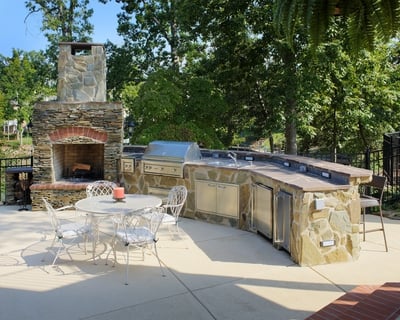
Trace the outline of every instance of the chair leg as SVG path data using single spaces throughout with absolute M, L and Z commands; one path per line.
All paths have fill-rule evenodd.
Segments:
M 84 252 L 86 256 L 87 253 L 87 244 L 88 236 L 86 233 L 83 238 L 84 242 Z
M 129 262 L 129 245 L 125 246 L 127 247 L 127 259 L 126 264 L 125 279 L 125 285 L 128 285 L 128 278 Z
M 387 243 L 385 231 L 383 217 L 382 210 L 380 207 L 380 218 L 382 229 L 384 240 L 386 252 L 388 252 L 388 248 Z
M 380 211 L 379 217 L 380 215 L 381 228 L 374 229 L 370 230 L 366 230 L 366 221 L 365 214 L 366 216 L 365 209 L 364 207 L 362 210 L 362 216 L 363 232 L 362 230 L 363 236 L 363 240 L 364 242 L 366 238 L 365 235 L 368 232 L 382 231 L 383 233 L 383 235 L 385 247 L 386 252 L 388 252 L 388 248 L 385 230 L 384 225 L 382 209 L 380 208 L 379 207 Z
M 61 241 L 60 240 L 61 245 L 58 249 L 56 253 L 55 254 L 54 260 L 53 261 L 51 265 L 52 266 L 54 266 L 55 263 L 58 258 L 61 251 L 64 250 L 67 252 L 71 259 L 72 261 L 72 258 L 70 254 L 69 254 L 67 249 L 66 251 L 66 248 L 63 242 Z
M 363 241 L 365 241 L 366 225 L 365 216 L 366 212 L 365 214 L 365 209 L 366 208 L 362 209 L 363 223 Z
M 54 245 L 56 240 L 56 235 L 53 239 L 52 243 L 49 248 L 43 256 L 41 261 L 44 262 L 47 255 L 49 254 L 50 250 Z
M 95 265 L 97 264 L 96 261 L 95 257 L 97 244 L 100 238 L 99 237 L 99 232 L 98 219 L 94 216 L 91 217 L 92 235 L 92 256 L 93 264 Z
M 158 260 L 161 271 L 163 277 L 165 277 L 165 274 L 163 269 L 162 266 L 161 262 L 158 255 L 157 246 L 155 241 L 154 245 L 154 249 L 157 260 Z

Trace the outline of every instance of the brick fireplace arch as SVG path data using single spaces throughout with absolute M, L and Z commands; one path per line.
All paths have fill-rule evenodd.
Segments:
M 49 138 L 52 143 L 57 143 L 57 142 L 69 139 L 76 137 L 85 137 L 91 139 L 100 143 L 106 143 L 107 139 L 107 133 L 92 128 L 84 127 L 70 127 L 66 128 L 60 128 L 55 130 L 49 134 Z

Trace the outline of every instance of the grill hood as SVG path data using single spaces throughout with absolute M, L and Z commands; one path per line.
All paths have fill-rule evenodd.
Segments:
M 150 142 L 144 153 L 142 158 L 143 160 L 160 161 L 183 163 L 187 161 L 201 160 L 201 154 L 200 149 L 197 143 L 193 142 L 169 141 L 154 141 Z

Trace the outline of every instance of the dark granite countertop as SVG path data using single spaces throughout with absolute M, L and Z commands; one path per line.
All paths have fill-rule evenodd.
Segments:
M 238 160 L 236 165 L 232 159 L 226 159 L 204 158 L 201 160 L 184 163 L 188 165 L 207 166 L 224 169 L 247 171 L 257 180 L 258 175 L 282 182 L 292 187 L 301 189 L 306 192 L 311 192 L 326 191 L 342 189 L 348 189 L 352 183 L 351 179 L 357 179 L 357 183 L 366 183 L 371 179 L 372 171 L 330 162 L 308 158 L 284 155 L 278 159 L 282 161 L 252 161 Z

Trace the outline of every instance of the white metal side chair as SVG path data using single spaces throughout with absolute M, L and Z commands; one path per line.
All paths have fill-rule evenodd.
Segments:
M 378 192 L 378 197 L 365 194 L 363 191 L 360 196 L 360 200 L 362 219 L 363 231 L 362 229 L 363 237 L 363 241 L 365 241 L 365 234 L 370 232 L 381 231 L 383 232 L 384 241 L 385 245 L 386 253 L 388 249 L 385 231 L 382 210 L 382 200 L 386 183 L 386 177 L 375 175 L 374 174 L 370 183 L 363 185 L 364 191 L 368 188 L 372 191 Z M 366 230 L 365 217 L 366 212 L 366 208 L 371 208 L 374 207 L 379 207 L 379 212 L 381 227 L 373 229 Z
M 180 186 L 175 186 L 169 191 L 168 196 L 165 202 L 161 207 L 164 213 L 162 221 L 162 225 L 172 226 L 176 226 L 176 230 L 179 234 L 179 228 L 178 223 L 181 212 L 184 205 L 186 201 L 187 195 L 187 188 L 182 185 L 178 185 Z M 144 218 L 148 219 L 149 218 L 148 214 L 144 214 Z
M 86 190 L 86 194 L 87 198 L 90 198 L 96 196 L 108 195 L 112 195 L 113 194 L 113 190 L 117 187 L 117 184 L 111 181 L 105 180 L 97 180 L 87 185 Z M 100 238 L 99 228 L 99 224 L 100 218 L 96 217 L 96 218 L 92 216 L 92 221 L 91 221 L 94 232 L 96 236 L 98 242 Z
M 162 221 L 162 225 L 175 225 L 178 233 L 179 229 L 178 223 L 181 212 L 184 205 L 186 201 L 187 195 L 187 190 L 185 186 L 181 185 L 180 186 L 176 186 L 171 189 L 168 195 L 167 202 L 162 207 L 165 209 L 164 214 Z
M 148 209 L 146 210 L 149 211 L 150 219 L 148 224 L 144 225 L 139 224 L 140 220 L 137 216 L 131 215 L 122 216 L 120 219 L 115 219 L 120 221 L 116 226 L 115 233 L 112 246 L 114 254 L 114 267 L 117 261 L 116 252 L 116 247 L 118 243 L 122 244 L 126 249 L 126 261 L 125 284 L 128 285 L 128 275 L 129 267 L 130 247 L 134 247 L 136 249 L 140 249 L 142 254 L 142 259 L 144 259 L 144 250 L 154 248 L 154 253 L 159 263 L 162 275 L 165 276 L 165 274 L 160 261 L 157 250 L 157 241 L 158 243 L 157 233 L 164 214 L 160 207 Z
M 104 195 L 112 195 L 113 193 L 113 189 L 117 187 L 117 184 L 111 181 L 103 180 L 99 180 L 92 183 L 90 183 L 86 188 L 86 193 L 87 197 L 90 197 Z
M 88 238 L 91 233 L 91 227 L 88 223 L 86 218 L 84 221 L 76 221 L 60 219 L 58 216 L 58 213 L 63 210 L 75 208 L 72 206 L 66 206 L 56 209 L 48 202 L 46 198 L 42 198 L 49 216 L 54 233 L 54 237 L 51 245 L 42 260 L 43 262 L 48 253 L 52 252 L 54 253 L 54 258 L 51 265 L 53 266 L 63 250 L 68 254 L 71 260 L 73 260 L 71 255 L 68 250 L 71 246 L 78 244 L 82 238 L 84 242 L 84 253 L 87 254 L 86 246 Z M 53 247 L 56 241 L 60 242 L 60 246 L 54 251 L 53 251 Z M 63 220 L 66 223 L 62 223 Z

